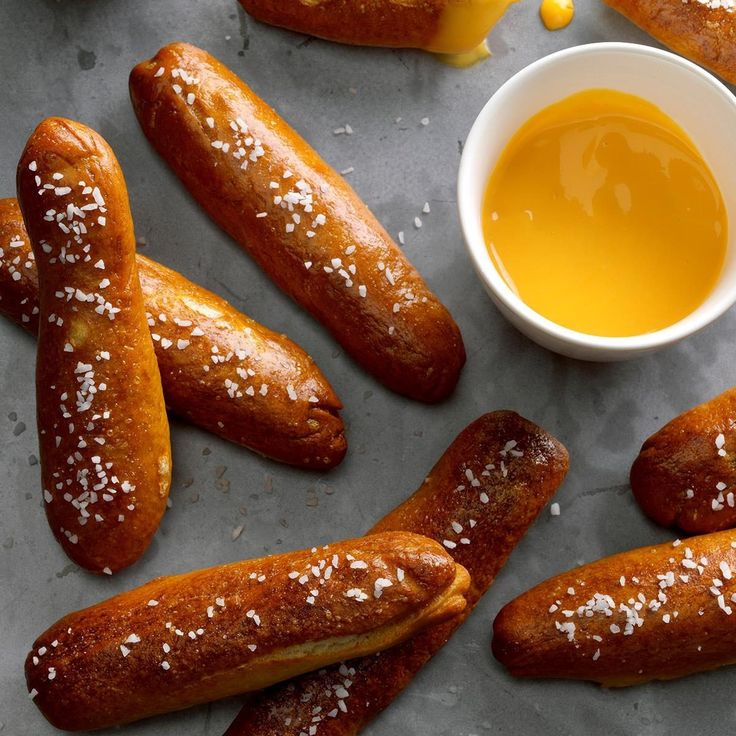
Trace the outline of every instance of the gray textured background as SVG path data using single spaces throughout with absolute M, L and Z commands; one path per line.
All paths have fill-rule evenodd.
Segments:
M 99 129 L 118 154 L 128 181 L 138 233 L 147 239 L 146 253 L 222 295 L 251 316 L 291 336 L 312 354 L 343 398 L 351 451 L 341 467 L 323 477 L 287 469 L 174 420 L 172 430 L 175 462 L 171 509 L 146 557 L 132 569 L 110 579 L 93 578 L 72 566 L 51 537 L 42 511 L 34 413 L 34 340 L 3 320 L 0 329 L 0 731 L 13 735 L 40 736 L 53 733 L 27 697 L 21 664 L 34 637 L 63 614 L 163 574 L 355 536 L 412 492 L 455 435 L 477 415 L 494 408 L 513 408 L 557 434 L 572 451 L 572 472 L 558 496 L 563 515 L 553 518 L 545 510 L 466 626 L 366 733 L 465 736 L 489 734 L 716 734 L 736 726 L 735 672 L 728 669 L 675 682 L 608 692 L 584 683 L 514 682 L 489 655 L 489 625 L 500 605 L 545 577 L 599 556 L 671 537 L 644 520 L 626 486 L 628 468 L 644 438 L 672 416 L 733 384 L 734 311 L 697 337 L 647 359 L 620 365 L 581 364 L 549 354 L 519 335 L 494 309 L 474 275 L 463 248 L 455 208 L 455 179 L 460 146 L 480 108 L 503 81 L 534 59 L 573 44 L 604 40 L 651 41 L 596 0 L 578 0 L 578 16 L 570 28 L 552 35 L 542 29 L 534 0 L 513 7 L 490 39 L 495 58 L 464 72 L 446 67 L 423 53 L 346 48 L 265 27 L 248 20 L 233 0 L 0 0 L 0 196 L 14 196 L 14 168 L 27 136 L 44 115 L 65 115 Z M 317 325 L 293 306 L 197 208 L 140 134 L 127 97 L 127 75 L 133 64 L 178 38 L 204 47 L 238 72 L 338 168 L 356 167 L 349 180 L 391 232 L 407 231 L 406 253 L 441 296 L 461 326 L 470 358 L 455 397 L 440 407 L 424 407 L 390 394 L 361 372 Z M 128 727 L 125 734 L 220 735 L 238 709 L 236 699 Z M 427 199 L 433 209 L 418 232 L 411 224 Z M 335 136 L 332 131 L 349 122 L 355 135 Z M 230 533 L 242 524 L 245 531 L 233 542 Z

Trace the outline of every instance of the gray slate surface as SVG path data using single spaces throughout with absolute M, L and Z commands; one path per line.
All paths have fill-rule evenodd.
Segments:
M 34 637 L 61 615 L 159 575 L 358 535 L 414 490 L 453 437 L 476 416 L 493 408 L 512 408 L 555 432 L 572 451 L 572 470 L 558 497 L 563 515 L 554 518 L 544 512 L 467 624 L 367 733 L 463 736 L 490 734 L 721 734 L 736 726 L 733 670 L 615 692 L 580 683 L 514 682 L 489 655 L 489 623 L 502 604 L 545 577 L 602 555 L 672 537 L 643 519 L 627 490 L 628 468 L 644 438 L 672 416 L 733 384 L 735 313 L 686 343 L 637 362 L 615 365 L 583 364 L 551 355 L 522 337 L 499 316 L 478 283 L 463 249 L 455 206 L 455 179 L 460 147 L 478 110 L 505 79 L 538 57 L 573 44 L 604 40 L 651 41 L 596 0 L 578 0 L 578 17 L 569 29 L 552 35 L 540 27 L 535 0 L 516 5 L 490 37 L 494 58 L 465 72 L 447 68 L 423 53 L 346 48 L 265 27 L 248 20 L 233 0 L 1 0 L 0 5 L 0 196 L 13 196 L 16 160 L 32 128 L 46 115 L 66 115 L 92 125 L 111 142 L 126 172 L 138 233 L 147 239 L 146 253 L 224 296 L 245 312 L 292 337 L 312 353 L 344 401 L 351 451 L 341 468 L 322 477 L 287 469 L 174 420 L 172 428 L 175 462 L 172 507 L 143 562 L 110 580 L 91 577 L 70 564 L 50 535 L 42 510 L 34 414 L 34 341 L 4 320 L 0 326 L 0 693 L 0 731 L 15 736 L 42 736 L 53 733 L 27 697 L 21 664 Z M 330 338 L 292 303 L 200 212 L 140 134 L 127 97 L 127 74 L 134 64 L 176 38 L 202 45 L 238 72 L 338 168 L 356 167 L 349 180 L 392 233 L 407 231 L 406 252 L 452 311 L 463 331 L 470 358 L 455 397 L 440 407 L 424 407 L 390 394 L 349 361 Z M 239 707 L 235 699 L 129 727 L 130 736 L 220 735 Z M 411 224 L 426 200 L 433 209 L 418 232 Z M 355 135 L 335 136 L 332 131 L 349 122 Z M 230 533 L 242 523 L 245 531 L 233 542 Z

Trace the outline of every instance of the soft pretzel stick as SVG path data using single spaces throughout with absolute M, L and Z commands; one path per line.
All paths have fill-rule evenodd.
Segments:
M 68 730 L 89 730 L 116 725 L 257 689 L 349 656 L 362 655 L 393 646 L 426 626 L 456 615 L 465 608 L 469 576 L 437 542 L 411 533 L 387 533 L 295 552 L 244 561 L 155 580 L 61 619 L 37 639 L 26 661 L 27 686 L 37 706 L 54 726 Z
M 0 313 L 22 327 L 36 338 L 38 336 L 39 316 L 38 274 L 35 259 L 17 199 L 13 198 L 0 199 Z
M 592 680 L 607 686 L 627 686 L 658 679 L 672 679 L 736 662 L 736 629 L 734 622 L 736 603 L 736 531 L 727 531 L 624 552 L 581 566 L 543 582 L 505 605 L 494 621 L 493 653 L 515 676 L 539 678 L 566 678 Z
M 188 44 L 175 43 L 161 49 L 155 57 L 136 66 L 131 74 L 130 89 L 135 111 L 145 135 L 211 217 L 247 251 L 281 289 L 319 320 L 360 364 L 390 388 L 409 397 L 429 402 L 444 399 L 453 391 L 466 358 L 462 338 L 452 317 L 349 185 L 295 131 L 233 73 L 206 52 Z
M 736 523 L 736 468 L 733 461 L 736 450 L 736 388 L 732 388 L 706 402 L 694 407 L 675 418 L 646 440 L 631 469 L 630 478 L 632 490 L 637 501 L 648 516 L 663 526 L 676 526 L 689 533 L 711 532 L 733 527 Z
M 711 70 L 732 84 L 736 84 L 736 8 L 726 0 L 623 0 L 603 0 L 609 5 L 659 41 L 673 50 Z
M 28 140 L 17 168 L 18 197 L 34 252 L 39 276 L 39 335 L 36 366 L 36 403 L 44 503 L 51 530 L 71 560 L 94 572 L 110 574 L 135 562 L 148 546 L 165 511 L 171 477 L 169 430 L 159 373 L 149 333 L 135 259 L 135 238 L 125 182 L 115 155 L 101 136 L 82 124 L 60 118 L 49 118 L 40 124 Z
M 471 51 L 483 42 L 490 30 L 515 0 L 377 0 L 295 0 L 291 3 L 280 0 L 238 0 L 247 12 L 260 21 L 295 31 L 346 44 L 406 48 L 417 48 L 445 54 L 458 54 Z
M 562 482 L 568 467 L 567 451 L 557 440 L 535 425 L 512 412 L 487 413 L 467 427 L 445 452 L 417 492 L 375 526 L 370 533 L 399 529 L 425 534 L 443 543 L 457 561 L 468 569 L 472 580 L 466 612 L 444 623 L 425 630 L 406 643 L 382 654 L 344 663 L 278 686 L 249 700 L 225 736 L 299 736 L 306 733 L 321 736 L 350 736 L 357 733 L 395 698 L 460 625 L 490 585 L 523 534 Z
M 332 388 L 310 357 L 286 336 L 276 334 L 241 313 L 224 300 L 169 269 L 145 257 L 137 255 L 138 272 L 167 405 L 177 415 L 224 438 L 279 461 L 305 468 L 328 469 L 340 463 L 346 451 L 344 425 L 337 411 L 342 407 Z M 0 312 L 36 336 L 38 332 L 38 279 L 34 258 L 16 199 L 0 199 Z

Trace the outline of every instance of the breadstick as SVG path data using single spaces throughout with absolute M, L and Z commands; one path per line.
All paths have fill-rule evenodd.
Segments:
M 39 320 L 38 291 L 38 278 L 34 254 L 31 248 L 19 206 L 15 198 L 0 199 L 0 313 L 21 326 L 34 336 L 38 335 Z
M 635 0 L 605 0 L 606 3 L 666 46 L 714 72 L 730 83 L 736 84 L 736 8 L 726 0 Z
M 405 0 L 401 2 L 394 0 L 301 0 L 286 3 L 281 0 L 239 0 L 246 11 L 259 21 L 322 38 L 347 44 L 421 49 L 448 54 L 458 54 L 471 51 L 483 42 L 490 30 L 515 0 Z
M 92 571 L 110 574 L 135 562 L 149 545 L 165 510 L 171 476 L 169 430 L 158 369 L 147 325 L 135 260 L 135 239 L 125 183 L 115 155 L 100 135 L 82 125 L 59 117 L 43 120 L 29 139 L 18 166 L 18 197 L 33 249 L 39 277 L 39 332 L 36 373 L 36 404 L 45 509 L 53 533 L 73 562 Z
M 311 358 L 286 336 L 276 334 L 242 314 L 224 300 L 158 263 L 138 254 L 137 266 L 167 407 L 176 414 L 217 435 L 279 461 L 309 469 L 328 469 L 340 463 L 347 449 L 343 423 L 338 413 L 341 405 L 332 388 Z M 38 283 L 35 264 L 16 199 L 0 199 L 0 312 L 37 336 L 38 332 Z
M 736 532 L 728 531 L 625 552 L 583 566 L 547 580 L 504 606 L 494 622 L 493 653 L 517 677 L 589 679 L 607 686 L 626 686 L 657 679 L 671 679 L 736 662 L 736 629 L 733 616 L 736 597 Z
M 472 580 L 466 610 L 445 623 L 428 628 L 398 647 L 375 656 L 340 664 L 276 687 L 246 703 L 225 736 L 298 736 L 305 733 L 321 736 L 353 736 L 396 698 L 422 667 L 446 643 L 491 584 L 512 550 L 563 480 L 568 466 L 567 452 L 561 444 L 539 427 L 511 412 L 487 413 L 467 427 L 445 452 L 417 492 L 375 526 L 371 533 L 400 529 L 426 534 L 442 543 L 457 562 L 468 568 Z
M 732 459 L 736 446 L 733 438 L 736 419 L 736 389 L 732 388 L 718 396 L 685 412 L 671 421 L 646 441 L 632 467 L 630 477 L 632 490 L 637 501 L 646 514 L 656 522 L 664 526 L 676 526 L 689 533 L 702 533 L 722 530 L 736 525 L 736 472 Z
M 211 217 L 243 247 L 281 288 L 322 323 L 356 361 L 394 391 L 419 400 L 438 401 L 451 394 L 466 357 L 460 334 L 450 315 L 347 183 L 283 120 L 230 71 L 204 51 L 180 42 L 164 47 L 155 58 L 137 65 L 130 76 L 132 102 L 145 135 Z
M 235 563 L 156 580 L 62 619 L 37 639 L 26 661 L 27 684 L 33 700 L 53 726 L 67 730 L 88 730 L 112 726 L 257 689 L 347 657 L 362 656 L 397 644 L 426 626 L 458 614 L 464 609 L 469 576 L 440 545 L 426 538 L 408 533 L 388 533 L 311 549 Z

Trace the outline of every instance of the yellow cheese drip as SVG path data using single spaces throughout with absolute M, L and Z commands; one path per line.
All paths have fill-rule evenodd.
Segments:
M 545 109 L 526 122 L 510 140 L 488 182 L 483 209 L 484 234 L 491 257 L 508 285 L 535 311 L 557 323 L 580 332 L 603 336 L 629 336 L 656 331 L 679 321 L 703 303 L 718 280 L 727 251 L 728 220 L 721 194 L 711 171 L 685 132 L 656 106 L 640 98 L 612 90 L 594 89 L 573 95 Z
M 573 0 L 542 0 L 540 8 L 540 15 L 545 26 L 549 31 L 559 30 L 568 26 L 574 17 L 574 5 Z
M 463 53 L 453 54 L 436 54 L 438 59 L 448 65 L 460 68 L 467 68 L 491 56 L 491 53 L 486 41 L 484 40 L 481 44 L 471 51 Z
M 438 32 L 426 50 L 440 54 L 466 54 L 475 50 L 481 45 L 492 28 L 503 15 L 509 6 L 518 0 L 449 0 L 440 20 Z

